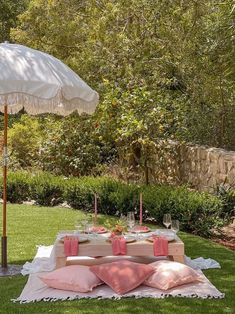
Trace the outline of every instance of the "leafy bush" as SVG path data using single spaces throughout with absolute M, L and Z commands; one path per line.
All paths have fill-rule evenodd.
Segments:
M 224 219 L 229 222 L 234 218 L 235 218 L 235 190 L 230 187 L 223 184 L 221 184 L 217 189 L 217 195 L 221 200 L 223 203 L 223 210 L 221 216 Z
M 65 199 L 68 203 L 70 205 L 74 208 L 79 208 L 88 211 L 92 209 L 94 200 L 94 193 L 99 193 L 100 191 L 99 180 L 92 177 L 84 177 L 82 178 L 74 178 L 70 179 L 66 187 L 65 195 Z
M 69 176 L 82 176 L 95 173 L 97 164 L 101 163 L 100 147 L 92 134 L 93 130 L 93 125 L 90 117 L 85 115 L 80 116 L 74 112 L 73 114 L 67 117 L 62 120 L 56 121 L 50 118 L 44 121 L 45 130 L 44 133 L 44 141 L 41 148 L 41 168 L 54 173 Z
M 205 236 L 210 236 L 213 228 L 220 226 L 222 224 L 222 220 L 220 217 L 222 210 L 222 202 L 216 197 L 207 193 L 201 193 L 194 191 L 190 191 L 185 187 L 179 187 L 177 188 L 168 186 L 146 187 L 144 193 L 144 210 L 148 211 L 149 216 L 156 219 L 157 223 L 161 223 L 163 219 L 163 215 L 166 213 L 170 213 L 174 219 L 178 219 L 181 225 L 181 229 L 187 231 Z
M 65 188 L 66 181 L 65 178 L 61 177 L 57 177 L 45 172 L 40 172 L 35 175 L 32 178 L 30 183 L 31 187 L 31 193 L 30 191 L 31 196 L 36 202 L 37 204 L 47 206 L 53 206 L 57 205 L 62 202 L 63 202 L 63 196 Z
M 143 205 L 144 219 L 154 219 L 157 224 L 161 226 L 164 213 L 170 213 L 173 219 L 178 219 L 181 224 L 181 229 L 196 234 L 204 236 L 210 236 L 215 228 L 222 224 L 223 210 L 224 202 L 216 196 L 205 193 L 201 193 L 194 191 L 190 191 L 184 186 L 178 187 L 159 185 L 161 186 L 139 186 L 132 184 L 126 184 L 108 177 L 91 177 L 71 178 L 57 177 L 45 172 L 40 172 L 32 176 L 30 174 L 22 172 L 17 172 L 9 174 L 8 183 L 8 199 L 12 202 L 21 202 L 32 197 L 39 205 L 52 206 L 67 201 L 70 206 L 76 209 L 81 209 L 87 211 L 93 211 L 94 205 L 94 193 L 98 193 L 98 209 L 99 213 L 114 215 L 126 214 L 129 211 L 135 211 L 136 215 L 136 219 L 139 219 L 139 192 L 143 191 Z
M 40 148 L 42 140 L 42 134 L 41 127 L 37 118 L 26 115 L 22 115 L 19 121 L 14 123 L 12 127 L 9 130 L 9 137 L 10 161 L 11 165 L 17 168 L 29 168 L 37 166 L 40 160 Z
M 21 203 L 30 199 L 30 174 L 27 172 L 23 171 L 20 171 L 12 173 L 11 172 L 8 174 L 7 181 L 7 200 L 12 203 Z M 1 194 L 3 193 L 3 179 L 1 176 L 0 186 Z

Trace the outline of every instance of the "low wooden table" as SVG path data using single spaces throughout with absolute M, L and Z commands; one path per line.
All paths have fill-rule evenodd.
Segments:
M 78 256 L 99 257 L 113 256 L 111 243 L 103 239 L 101 241 L 100 239 L 94 240 L 93 239 L 88 242 L 80 243 L 79 246 L 79 251 Z M 132 243 L 127 244 L 127 256 L 140 257 L 154 256 L 153 253 L 153 243 L 146 240 L 137 241 Z M 182 240 L 177 236 L 175 240 L 169 243 L 168 247 L 169 259 L 177 262 L 184 263 L 184 244 Z M 66 264 L 67 258 L 64 253 L 64 246 L 62 240 L 56 240 L 55 245 L 56 269 L 67 265 Z

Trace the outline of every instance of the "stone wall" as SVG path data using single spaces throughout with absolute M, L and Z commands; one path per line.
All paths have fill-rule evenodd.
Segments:
M 203 146 L 195 146 L 185 145 L 171 141 L 164 142 L 157 148 L 155 153 L 149 158 L 148 167 L 148 178 L 150 183 L 166 183 L 175 185 L 182 184 L 187 184 L 196 190 L 214 192 L 220 184 L 226 184 L 235 189 L 235 151 L 228 151 L 217 148 L 210 148 Z M 117 165 L 115 175 L 125 181 L 130 182 L 141 182 L 146 183 L 145 173 L 143 169 L 129 171 L 128 167 L 124 168 Z
M 225 183 L 230 186 L 235 188 L 235 151 L 227 151 L 222 149 L 214 148 L 209 148 L 202 146 L 192 146 L 180 145 L 178 150 L 179 158 L 179 168 L 180 178 L 179 178 L 182 183 L 187 183 L 194 188 L 199 190 L 214 191 L 218 185 Z

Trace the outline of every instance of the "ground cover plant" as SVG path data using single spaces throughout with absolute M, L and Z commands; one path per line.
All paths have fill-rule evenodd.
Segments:
M 108 313 L 138 314 L 145 313 L 161 313 L 165 314 L 173 312 L 177 314 L 200 313 L 234 313 L 235 303 L 235 252 L 225 248 L 208 240 L 192 235 L 186 233 L 180 232 L 180 237 L 184 240 L 186 247 L 186 254 L 193 258 L 200 256 L 207 258 L 213 258 L 220 262 L 222 269 L 208 270 L 204 272 L 211 282 L 220 290 L 226 294 L 225 299 L 217 300 L 212 300 L 169 298 L 159 300 L 149 299 L 123 299 L 118 301 L 110 300 L 81 300 L 57 302 L 44 302 L 25 304 L 14 304 L 9 300 L 18 297 L 28 278 L 20 276 L 4 278 L 0 278 L 0 294 L 1 298 L 0 307 L 0 314 L 54 313 L 59 314 L 65 313 L 72 314 L 78 313 L 87 314 L 95 313 L 99 314 Z M 74 229 L 75 219 L 83 215 L 83 212 L 65 208 L 18 205 L 8 204 L 9 238 L 9 262 L 12 263 L 22 264 L 34 257 L 36 250 L 36 244 L 49 245 L 53 243 L 56 234 L 59 230 Z M 105 216 L 101 216 L 101 222 L 108 218 Z

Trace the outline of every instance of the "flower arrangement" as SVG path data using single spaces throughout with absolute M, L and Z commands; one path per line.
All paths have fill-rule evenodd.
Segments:
M 112 228 L 111 229 L 112 233 L 114 233 L 116 235 L 120 235 L 125 231 L 125 227 L 119 224 L 117 224 Z
M 112 234 L 116 235 L 120 235 L 124 232 L 127 231 L 127 227 L 125 222 L 122 220 L 121 219 L 117 221 L 115 220 L 106 219 L 105 224 L 104 224 L 107 228 L 108 229 L 112 232 Z

